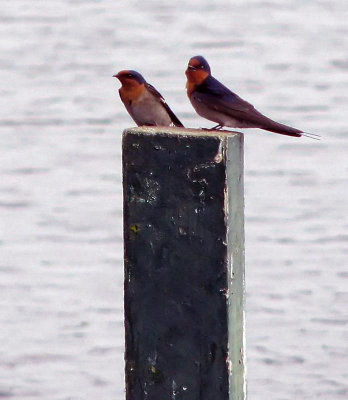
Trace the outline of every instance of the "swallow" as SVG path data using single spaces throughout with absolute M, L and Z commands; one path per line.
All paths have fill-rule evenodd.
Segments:
M 138 126 L 146 125 L 149 126 L 172 126 L 183 127 L 183 125 L 170 108 L 163 97 L 153 86 L 146 82 L 141 74 L 132 70 L 123 70 L 112 76 L 121 82 L 122 86 L 119 90 L 120 97 L 130 115 Z
M 230 90 L 211 75 L 211 70 L 209 65 L 203 56 L 195 56 L 190 59 L 186 70 L 187 82 L 186 87 L 188 96 L 194 108 L 199 115 L 218 124 L 210 129 L 222 129 L 223 127 L 242 128 L 258 128 L 285 135 L 297 137 L 305 136 L 318 139 L 318 135 L 307 133 L 295 128 L 276 122 L 262 114 L 249 103 Z

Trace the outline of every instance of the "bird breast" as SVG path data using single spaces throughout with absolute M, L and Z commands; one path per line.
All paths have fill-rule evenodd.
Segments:
M 156 125 L 169 126 L 171 123 L 171 119 L 163 105 L 162 106 L 161 100 L 156 98 L 153 94 L 146 90 L 145 90 L 140 97 L 136 101 L 132 102 L 130 113 L 135 121 L 139 125 Z

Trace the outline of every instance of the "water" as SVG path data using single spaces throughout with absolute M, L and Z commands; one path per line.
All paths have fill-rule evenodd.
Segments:
M 207 58 L 216 77 L 268 115 L 283 122 L 323 136 L 322 142 L 290 138 L 255 130 L 246 131 L 245 140 L 248 380 L 249 398 L 261 400 L 324 399 L 339 400 L 348 398 L 348 268 L 347 111 L 348 99 L 348 5 L 346 1 L 229 1 L 201 2 L 119 1 L 18 0 L 11 2 L 1 1 L 0 69 L 1 73 L 0 120 L 1 174 L 0 191 L 1 249 L 0 334 L 0 397 L 19 399 L 123 399 L 122 229 L 121 154 L 121 131 L 133 125 L 118 97 L 117 82 L 110 76 L 124 68 L 139 70 L 166 98 L 185 125 L 195 127 L 213 125 L 197 116 L 186 98 L 184 70 L 189 57 L 200 53 Z

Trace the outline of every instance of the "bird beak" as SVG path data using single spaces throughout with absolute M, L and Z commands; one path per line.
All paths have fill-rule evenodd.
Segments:
M 116 74 L 111 77 L 119 78 L 119 75 L 117 74 Z

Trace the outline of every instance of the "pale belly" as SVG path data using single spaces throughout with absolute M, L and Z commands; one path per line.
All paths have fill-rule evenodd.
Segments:
M 131 110 L 129 110 L 132 117 L 138 125 L 150 125 L 167 126 L 171 125 L 171 119 L 164 107 L 149 93 L 145 92 L 143 96 L 135 103 L 137 104 L 132 104 Z

